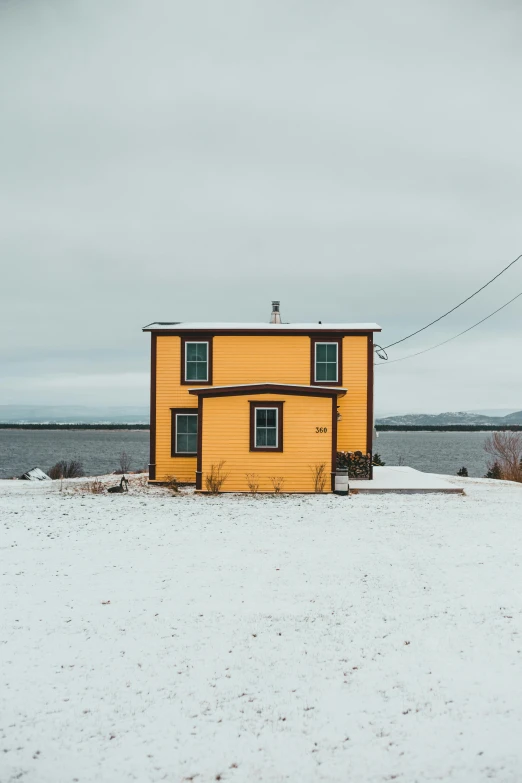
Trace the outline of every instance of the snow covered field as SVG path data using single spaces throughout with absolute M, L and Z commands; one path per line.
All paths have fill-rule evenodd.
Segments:
M 30 783 L 102 783 L 174 781 L 341 781 L 345 783 L 373 781 L 522 781 L 522 486 L 461 478 L 467 495 L 238 497 L 170 496 L 164 489 L 133 486 L 129 495 L 85 495 L 71 490 L 79 481 L 58 484 L 0 481 L 0 781 Z

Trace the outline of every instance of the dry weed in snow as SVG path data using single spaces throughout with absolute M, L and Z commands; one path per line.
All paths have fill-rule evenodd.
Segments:
M 2 707 L 0 711 L 0 782 L 5 783 L 108 783 L 174 781 L 358 782 L 397 781 L 520 782 L 522 775 L 522 613 L 521 600 L 522 486 L 496 481 L 464 480 L 467 496 L 422 495 L 356 496 L 199 496 L 183 490 L 177 497 L 132 475 L 128 495 L 72 493 L 80 479 L 51 485 L 0 481 L 0 666 Z M 112 475 L 101 480 L 109 486 L 116 481 Z

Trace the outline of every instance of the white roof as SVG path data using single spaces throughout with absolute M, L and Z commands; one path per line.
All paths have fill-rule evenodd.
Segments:
M 267 323 L 207 322 L 155 322 L 143 327 L 144 331 L 154 331 L 158 330 L 165 331 L 171 330 L 180 331 L 203 331 L 226 330 L 253 331 L 259 330 L 268 331 L 307 331 L 381 331 L 381 327 L 375 323 L 287 323 L 275 324 Z

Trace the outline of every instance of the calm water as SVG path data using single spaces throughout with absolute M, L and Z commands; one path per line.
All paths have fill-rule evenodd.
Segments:
M 0 430 L 0 478 L 16 476 L 35 466 L 45 471 L 61 459 L 78 459 L 83 463 L 86 474 L 91 476 L 109 473 L 119 468 L 119 454 L 125 450 L 130 457 L 131 470 L 145 469 L 149 461 L 149 431 L 124 431 L 84 430 L 72 431 L 44 430 L 40 431 L 28 430 Z
M 488 457 L 483 448 L 486 439 L 490 433 L 486 432 L 379 432 L 379 436 L 374 445 L 374 451 L 379 453 L 386 463 L 392 465 L 403 464 L 423 471 L 444 474 L 456 474 L 457 470 L 463 466 L 467 468 L 470 476 L 482 477 L 486 473 Z
M 124 449 L 131 457 L 131 470 L 144 469 L 148 463 L 149 432 L 145 431 L 68 431 L 0 430 L 0 478 L 16 476 L 35 466 L 46 470 L 61 459 L 77 458 L 82 461 L 87 475 L 102 475 L 118 468 L 119 455 Z M 380 432 L 374 448 L 387 464 L 403 464 L 429 472 L 453 474 L 462 466 L 467 466 L 470 476 L 483 476 L 486 470 L 487 456 L 482 448 L 488 432 Z

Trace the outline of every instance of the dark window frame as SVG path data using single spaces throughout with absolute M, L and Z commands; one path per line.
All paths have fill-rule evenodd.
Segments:
M 181 348 L 180 381 L 181 385 L 189 385 L 194 387 L 205 386 L 211 386 L 213 383 L 213 339 L 212 335 L 200 334 L 181 335 Z M 186 342 L 191 343 L 208 343 L 208 367 L 207 380 L 203 381 L 193 380 L 186 380 Z
M 310 357 L 310 385 L 328 387 L 342 386 L 343 376 L 343 338 L 325 334 L 325 335 L 310 337 L 311 352 Z M 316 373 L 316 364 L 315 360 L 316 352 L 316 343 L 332 343 L 337 344 L 337 381 L 317 381 L 315 377 Z
M 199 445 L 200 429 L 200 418 L 197 406 L 190 408 L 171 408 L 171 457 L 180 458 L 192 458 L 197 457 L 198 451 L 192 452 L 177 452 L 176 448 L 177 444 L 177 415 L 195 415 L 197 418 L 197 442 Z
M 250 452 L 268 452 L 272 453 L 283 452 L 283 411 L 284 401 L 275 401 L 250 401 Z M 275 408 L 278 410 L 277 421 L 277 439 L 278 445 L 275 447 L 256 446 L 255 434 L 256 424 L 256 409 L 260 409 Z

